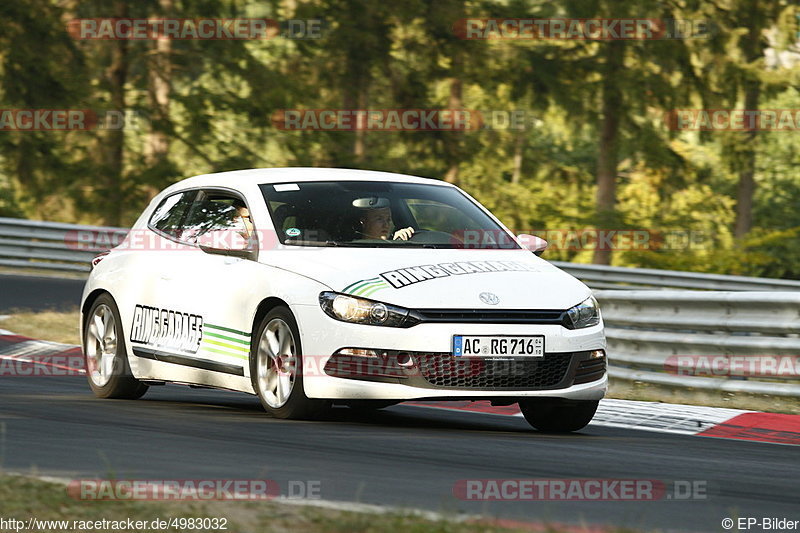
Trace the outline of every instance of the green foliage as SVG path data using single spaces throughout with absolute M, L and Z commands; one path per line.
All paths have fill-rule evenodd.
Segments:
M 667 129 L 664 114 L 676 108 L 742 107 L 742 89 L 748 83 L 760 84 L 763 108 L 800 109 L 800 57 L 796 38 L 798 9 L 788 0 L 763 1 L 739 0 L 685 2 L 600 0 L 554 3 L 543 0 L 417 0 L 392 4 L 365 0 L 307 0 L 300 2 L 239 0 L 103 1 L 22 0 L 0 4 L 0 108 L 112 109 L 121 90 L 126 111 L 137 114 L 136 126 L 124 130 L 120 168 L 113 167 L 114 138 L 108 131 L 0 132 L 0 216 L 18 216 L 87 223 L 131 222 L 159 189 L 189 175 L 248 167 L 325 166 L 379 169 L 442 178 L 456 165 L 459 184 L 519 233 L 575 232 L 590 229 L 647 231 L 647 247 L 614 250 L 613 264 L 739 274 L 800 277 L 800 210 L 800 134 L 796 132 L 759 133 L 757 142 L 746 142 L 744 132 L 678 132 Z M 165 51 L 154 41 L 73 40 L 65 22 L 76 17 L 115 17 L 122 8 L 131 17 L 250 17 L 324 19 L 323 35 L 320 39 L 173 40 Z M 645 16 L 649 18 L 713 21 L 711 34 L 700 38 L 614 42 L 569 40 L 461 40 L 452 29 L 458 18 L 508 17 L 603 18 Z M 491 127 L 469 132 L 284 131 L 274 121 L 286 109 L 446 109 L 454 103 L 467 110 L 526 111 L 525 129 Z M 597 213 L 597 181 L 604 91 L 613 91 L 619 123 L 616 205 L 612 212 Z M 739 242 L 733 238 L 738 172 L 752 150 L 757 158 L 752 233 Z M 593 249 L 552 245 L 546 258 L 591 262 Z M 112 76 L 114 57 L 124 48 L 124 85 Z M 622 51 L 622 68 L 609 75 L 610 46 Z M 156 103 L 157 77 L 168 83 L 167 106 Z M 117 213 L 109 213 L 108 202 L 115 195 L 124 199 Z M 768 29 L 753 38 L 751 22 Z M 763 44 L 770 52 L 751 59 Z

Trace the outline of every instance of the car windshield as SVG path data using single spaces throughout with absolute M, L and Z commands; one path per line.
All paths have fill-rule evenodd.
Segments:
M 457 189 L 447 186 L 407 183 L 355 181 L 338 182 L 308 182 L 265 184 L 260 186 L 280 240 L 283 244 L 306 246 L 461 248 L 482 249 L 519 249 L 518 243 L 478 206 Z

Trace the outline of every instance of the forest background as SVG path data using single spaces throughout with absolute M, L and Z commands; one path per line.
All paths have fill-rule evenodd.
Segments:
M 97 127 L 80 130 L 16 130 L 0 123 L 0 216 L 115 226 L 130 225 L 154 194 L 167 185 L 195 174 L 254 167 L 325 166 L 383 170 L 443 179 L 463 187 L 517 232 L 538 233 L 552 242 L 547 259 L 800 279 L 800 5 L 791 0 L 599 0 L 551 2 L 532 0 L 271 0 L 14 0 L 0 3 L 0 111 L 77 109 L 125 119 L 125 128 Z M 269 19 L 276 22 L 269 39 L 92 39 L 75 31 L 81 20 L 96 19 Z M 291 129 L 283 121 L 288 111 L 321 110 L 466 110 L 482 118 L 481 127 L 458 131 L 425 129 L 417 131 Z M 663 26 L 659 37 L 650 39 L 568 38 L 540 34 L 532 38 L 492 29 L 487 20 L 649 19 Z M 780 110 L 796 121 L 777 129 L 676 126 L 678 116 L 702 117 L 701 110 Z M 465 39 L 465 22 L 486 30 L 476 38 Z M 610 247 L 593 244 L 600 234 L 613 235 Z M 643 234 L 646 240 L 633 246 L 626 236 Z

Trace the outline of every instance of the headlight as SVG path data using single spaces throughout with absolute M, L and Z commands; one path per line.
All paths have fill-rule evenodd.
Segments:
M 409 316 L 409 310 L 404 308 L 366 299 L 354 297 L 349 295 L 331 292 L 322 292 L 319 297 L 320 304 L 324 312 L 333 318 L 344 322 L 391 327 L 410 327 L 417 323 L 417 319 Z
M 600 324 L 600 313 L 598 304 L 594 297 L 591 296 L 581 303 L 567 310 L 564 325 L 567 329 L 575 329 L 586 328 Z

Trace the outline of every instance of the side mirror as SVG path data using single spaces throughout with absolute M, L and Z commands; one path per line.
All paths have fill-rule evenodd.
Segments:
M 257 251 L 251 248 L 239 249 L 216 248 L 199 244 L 200 249 L 206 253 L 214 255 L 221 255 L 237 257 L 255 261 L 257 256 Z
M 244 258 L 242 259 L 256 260 L 257 254 L 257 246 L 252 236 L 248 238 L 233 230 L 218 230 L 203 234 L 195 242 L 202 251 L 209 254 L 230 256 Z
M 539 237 L 528 234 L 519 234 L 517 237 L 521 245 L 539 257 L 544 252 L 548 245 L 547 241 Z

